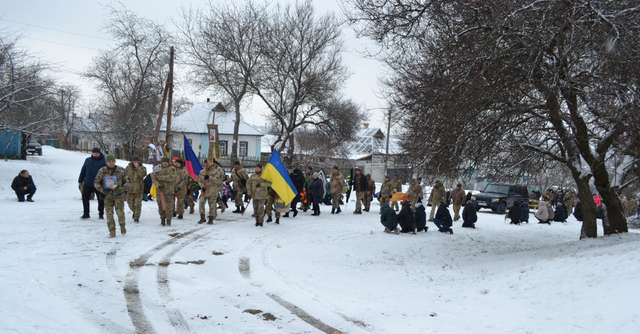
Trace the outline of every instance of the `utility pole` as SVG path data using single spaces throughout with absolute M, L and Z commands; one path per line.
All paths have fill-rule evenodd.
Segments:
M 169 71 L 167 79 L 168 96 L 167 97 L 167 120 L 165 141 L 166 149 L 168 154 L 170 155 L 172 150 L 172 135 L 171 131 L 172 115 L 172 107 L 173 85 L 173 80 L 174 58 L 174 53 L 175 51 L 172 45 L 170 48 Z
M 392 109 L 390 106 L 387 110 L 387 123 L 386 144 L 385 152 L 384 169 L 384 173 L 386 177 L 388 174 L 388 165 L 389 151 L 390 135 L 391 123 Z

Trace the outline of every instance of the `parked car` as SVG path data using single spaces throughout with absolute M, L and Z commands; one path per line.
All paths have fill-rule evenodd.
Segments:
M 41 144 L 36 141 L 30 141 L 27 146 L 27 153 L 32 155 L 36 155 L 42 156 L 42 148 Z
M 486 208 L 490 209 L 494 212 L 504 214 L 508 208 L 509 210 L 515 201 L 529 201 L 529 197 L 528 190 L 526 186 L 507 184 L 491 183 L 486 186 L 484 190 L 474 196 L 477 204 L 478 210 L 482 208 Z

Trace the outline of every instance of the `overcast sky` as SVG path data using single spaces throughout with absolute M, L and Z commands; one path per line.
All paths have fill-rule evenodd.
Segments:
M 3 0 L 2 12 L 0 12 L 0 31 L 20 36 L 19 45 L 35 57 L 56 66 L 50 74 L 53 78 L 80 86 L 85 103 L 91 101 L 96 92 L 93 83 L 82 78 L 79 74 L 86 70 L 94 58 L 100 51 L 111 47 L 113 43 L 112 38 L 103 30 L 108 18 L 110 1 L 76 0 Z M 375 51 L 376 46 L 373 42 L 356 38 L 352 28 L 345 25 L 343 36 L 345 44 L 344 62 L 351 75 L 344 87 L 344 95 L 352 99 L 366 109 L 386 107 L 386 103 L 381 96 L 380 80 L 384 74 L 384 70 L 380 62 L 365 56 L 366 51 Z M 125 6 L 139 15 L 165 25 L 170 30 L 175 30 L 174 22 L 179 19 L 180 9 L 190 7 L 199 8 L 208 6 L 208 0 L 122 0 Z M 341 19 L 340 0 L 312 0 L 319 13 L 332 12 Z M 205 99 L 208 94 L 178 87 L 179 96 L 184 96 L 195 102 Z M 382 110 L 370 110 L 369 114 L 372 125 L 383 126 Z M 258 125 L 264 124 L 263 116 L 243 113 L 246 120 Z M 256 113 L 265 113 L 264 109 L 258 99 L 254 98 L 248 108 Z M 290 2 L 287 0 L 272 0 L 281 3 Z M 214 4 L 225 0 L 211 0 Z

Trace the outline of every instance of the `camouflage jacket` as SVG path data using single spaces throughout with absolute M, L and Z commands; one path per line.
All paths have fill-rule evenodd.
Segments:
M 381 196 L 390 197 L 395 191 L 395 184 L 392 182 L 394 181 L 385 181 L 382 185 L 380 191 Z
M 214 165 L 206 168 L 201 171 L 198 181 L 200 185 L 204 192 L 204 196 L 210 196 L 217 195 L 222 185 L 224 178 L 224 171 L 219 167 Z
M 125 170 L 118 166 L 111 168 L 105 166 L 100 169 L 97 174 L 94 183 L 94 187 L 100 192 L 106 195 L 119 196 L 125 193 Z
M 269 197 L 269 189 L 271 185 L 270 181 L 264 180 L 259 174 L 253 174 L 247 182 L 247 186 L 249 195 L 255 200 L 267 200 Z
M 133 167 L 133 163 L 129 163 L 125 170 L 125 180 L 128 193 L 137 194 L 141 194 L 144 190 L 144 179 L 147 173 L 145 167 L 141 165 L 137 168 Z
M 156 184 L 157 190 L 164 193 L 173 194 L 175 191 L 175 185 L 177 177 L 176 169 L 172 166 L 165 167 L 161 167 L 157 172 L 152 173 L 152 180 Z
M 183 192 L 187 190 L 190 184 L 191 178 L 191 177 L 184 168 L 180 168 L 182 169 L 176 169 L 176 173 L 177 177 L 176 178 L 175 191 L 178 192 Z
M 238 192 L 243 193 L 246 191 L 246 183 L 249 177 L 246 172 L 243 168 L 238 168 L 240 169 L 233 169 L 231 174 L 231 178 L 233 183 L 233 187 L 234 191 Z

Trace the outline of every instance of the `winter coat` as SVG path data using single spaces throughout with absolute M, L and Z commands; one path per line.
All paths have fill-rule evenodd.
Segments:
M 412 201 L 416 201 L 420 198 L 422 197 L 423 191 L 422 187 L 418 182 L 414 181 L 411 185 L 408 190 L 408 195 L 410 200 Z
M 128 193 L 133 194 L 139 194 L 143 193 L 144 189 L 144 182 L 146 175 L 146 168 L 141 165 L 137 168 L 133 166 L 133 163 L 129 163 L 125 170 L 125 180 Z
M 82 183 L 86 186 L 94 186 L 96 176 L 98 172 L 102 167 L 106 166 L 106 161 L 104 155 L 100 154 L 99 158 L 88 157 L 85 161 L 83 165 L 78 179 L 78 183 Z
M 415 232 L 416 228 L 415 217 L 410 205 L 404 204 L 401 209 L 397 216 L 401 229 L 401 233 L 408 233 Z
M 415 216 L 415 224 L 417 229 L 420 230 L 424 230 L 426 227 L 426 215 L 425 208 L 422 203 L 417 203 L 415 209 L 414 218 Z
M 477 222 L 477 209 L 476 202 L 473 200 L 469 200 L 464 206 L 462 213 L 463 224 L 462 227 L 475 227 L 475 223 Z
M 451 199 L 453 204 L 456 205 L 462 205 L 464 204 L 465 196 L 465 191 L 461 188 L 456 187 L 451 193 Z
M 253 174 L 247 182 L 247 189 L 250 196 L 255 200 L 269 200 L 269 189 L 272 183 L 262 178 L 261 175 Z
M 330 193 L 333 194 L 339 194 L 343 193 L 345 185 L 345 183 L 343 175 L 339 171 L 333 170 L 331 175 L 330 188 Z M 319 196 L 322 197 L 322 194 Z M 315 180 L 311 183 L 315 182 Z
M 323 184 L 321 179 L 319 178 L 315 178 L 311 183 L 309 187 L 310 197 L 311 200 L 315 202 L 322 202 L 322 197 L 324 192 L 323 189 Z
M 385 181 L 382 185 L 380 191 L 380 196 L 383 197 L 390 198 L 392 195 L 394 191 L 395 184 L 391 181 Z
M 529 205 L 528 200 L 524 201 L 521 201 L 520 204 L 520 211 L 519 209 L 520 215 L 520 221 L 523 222 L 527 222 L 528 224 L 529 218 Z
M 304 175 L 301 170 L 300 170 L 296 168 L 293 171 L 290 175 L 293 184 L 298 192 L 299 193 L 304 191 L 305 179 Z
M 125 192 L 125 186 L 126 182 L 125 177 L 125 170 L 118 166 L 111 168 L 105 166 L 100 169 L 97 174 L 94 180 L 94 188 L 98 191 L 106 195 L 117 196 L 123 195 Z M 112 184 L 115 188 L 108 187 Z
M 198 181 L 204 191 L 203 195 L 208 197 L 217 196 L 217 194 L 220 190 L 224 179 L 224 172 L 219 166 L 215 165 L 211 165 L 201 171 L 199 177 Z
M 567 211 L 563 204 L 559 202 L 556 207 L 554 215 L 554 221 L 559 222 L 565 222 L 568 216 Z
M 388 204 L 384 204 L 380 209 L 380 216 L 381 224 L 386 228 L 390 230 L 397 230 L 398 220 L 395 212 Z
M 368 186 L 366 178 L 363 174 L 356 174 L 355 176 L 354 174 L 354 179 L 352 180 L 353 190 L 357 192 L 365 192 L 368 190 Z
M 548 202 L 543 200 L 539 200 L 538 208 L 534 215 L 536 218 L 542 222 L 546 222 L 553 219 L 553 215 L 551 214 L 553 210 Z
M 169 165 L 170 166 L 163 167 L 159 164 L 160 168 L 157 172 L 152 173 L 152 178 L 157 187 L 157 191 L 168 194 L 175 194 L 175 185 L 177 177 L 176 171 L 174 167 Z
M 31 189 L 36 189 L 35 185 L 31 176 L 30 174 L 27 178 L 21 176 L 20 174 L 13 179 L 11 186 L 12 189 L 17 192 L 26 192 L 25 187 L 29 188 L 34 187 Z
M 192 179 L 191 177 L 188 173 L 185 168 L 178 168 L 180 169 L 176 169 L 176 178 L 175 191 L 178 193 L 182 193 L 188 190 L 188 188 Z
M 578 221 L 582 222 L 583 220 L 582 206 L 580 201 L 577 201 L 576 205 L 575 205 L 573 214 L 577 221 Z
M 442 183 L 438 181 L 432 189 L 431 194 L 431 203 L 434 207 L 440 205 L 445 198 L 445 191 L 444 187 Z
M 440 204 L 436 212 L 436 214 L 434 220 L 435 225 L 441 230 L 450 228 L 452 225 L 452 218 L 449 211 L 448 206 L 445 204 Z
M 249 178 L 249 177 L 246 171 L 241 167 L 237 168 L 234 168 L 231 173 L 231 177 L 233 184 L 233 190 L 236 192 L 243 193 L 247 191 L 247 182 Z
M 149 194 L 153 183 L 152 179 L 151 174 L 148 174 L 148 175 L 144 177 L 144 187 L 143 194 Z

